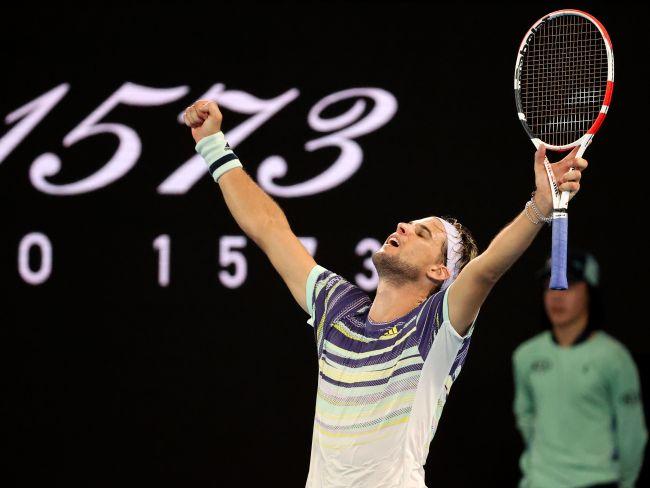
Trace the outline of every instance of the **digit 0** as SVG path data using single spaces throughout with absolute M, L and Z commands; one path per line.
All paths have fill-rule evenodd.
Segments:
M 26 235 L 20 242 L 18 252 L 18 270 L 21 277 L 25 282 L 31 285 L 38 285 L 42 284 L 48 280 L 52 271 L 52 249 L 51 242 L 45 234 L 35 232 Z M 33 269 L 30 262 L 30 252 L 37 249 L 40 259 L 39 268 Z

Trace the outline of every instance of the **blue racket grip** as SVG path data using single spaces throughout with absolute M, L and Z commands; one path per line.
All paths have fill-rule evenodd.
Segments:
M 568 230 L 568 214 L 564 212 L 562 213 L 555 213 L 552 223 L 552 245 L 551 268 L 551 276 L 549 288 L 556 290 L 566 290 L 568 287 L 567 274 L 566 276 L 567 266 Z

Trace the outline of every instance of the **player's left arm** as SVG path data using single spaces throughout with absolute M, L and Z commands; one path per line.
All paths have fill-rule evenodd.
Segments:
M 448 291 L 448 308 L 451 324 L 460 335 L 464 336 L 478 313 L 480 307 L 494 286 L 501 277 L 517 260 L 530 245 L 542 227 L 542 223 L 534 224 L 522 210 L 514 220 L 498 233 L 484 252 L 465 266 Z M 564 159 L 551 165 L 560 190 L 572 192 L 572 197 L 580 188 L 581 173 L 587 166 L 587 161 L 576 156 L 578 148 L 574 148 Z M 545 149 L 542 145 L 536 152 L 534 166 L 536 187 L 535 202 L 542 214 L 549 215 L 552 211 L 552 194 L 544 165 Z

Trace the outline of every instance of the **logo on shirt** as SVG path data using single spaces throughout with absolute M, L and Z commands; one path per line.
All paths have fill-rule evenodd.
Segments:
M 628 406 L 636 404 L 640 402 L 641 400 L 640 392 L 636 391 L 629 391 L 622 395 L 620 398 L 621 403 Z
M 398 334 L 398 331 L 396 326 L 393 327 L 380 336 L 380 339 L 389 339 L 393 337 Z
M 531 370 L 534 372 L 545 372 L 551 369 L 552 365 L 551 361 L 547 359 L 541 359 L 534 361 L 531 365 Z

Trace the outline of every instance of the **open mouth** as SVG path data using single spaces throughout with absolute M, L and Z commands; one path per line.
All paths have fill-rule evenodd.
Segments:
M 390 245 L 394 247 L 399 247 L 400 245 L 400 244 L 397 238 L 393 237 L 390 237 L 387 242 Z

